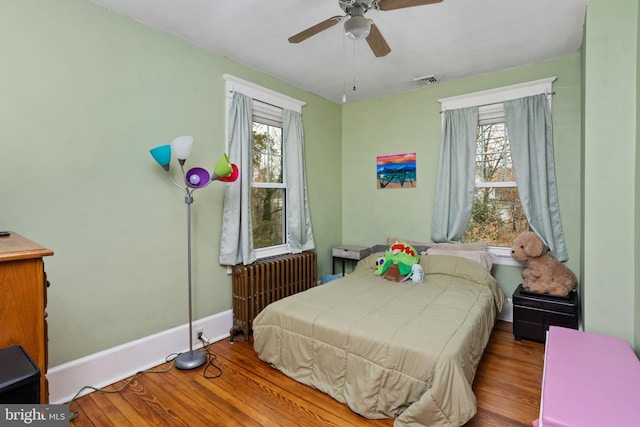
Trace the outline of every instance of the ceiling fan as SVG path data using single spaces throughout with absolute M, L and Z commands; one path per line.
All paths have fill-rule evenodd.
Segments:
M 375 9 L 385 11 L 424 5 L 441 2 L 441 0 L 338 0 L 339 5 L 346 15 L 334 16 L 304 30 L 288 39 L 289 43 L 299 43 L 320 32 L 331 27 L 339 22 L 344 21 L 344 25 L 345 35 L 355 40 L 365 38 L 369 46 L 376 57 L 382 57 L 388 54 L 391 50 L 384 38 L 373 21 L 364 17 L 365 13 L 371 9 Z

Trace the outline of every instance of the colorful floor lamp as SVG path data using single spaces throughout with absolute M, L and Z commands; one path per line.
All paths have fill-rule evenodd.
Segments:
M 160 146 L 150 150 L 151 155 L 165 170 L 171 182 L 185 192 L 185 202 L 187 206 L 188 289 L 189 315 L 189 352 L 181 353 L 175 360 L 177 368 L 186 370 L 196 368 L 206 363 L 206 355 L 202 351 L 193 351 L 192 308 L 191 240 L 191 205 L 194 201 L 193 192 L 199 188 L 203 188 L 215 180 L 227 182 L 234 182 L 238 177 L 239 171 L 236 165 L 230 163 L 226 154 L 222 155 L 217 162 L 211 176 L 204 168 L 196 167 L 190 169 L 185 173 L 184 164 L 191 151 L 193 144 L 193 136 L 182 136 L 177 138 L 169 145 Z M 170 169 L 171 154 L 172 150 L 179 162 L 184 182 L 183 186 L 176 182 L 171 175 Z

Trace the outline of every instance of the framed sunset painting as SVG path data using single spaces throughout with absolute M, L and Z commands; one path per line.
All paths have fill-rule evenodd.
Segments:
M 416 153 L 407 153 L 405 154 L 400 154 L 380 156 L 377 157 L 377 188 L 381 189 L 398 188 L 416 188 Z

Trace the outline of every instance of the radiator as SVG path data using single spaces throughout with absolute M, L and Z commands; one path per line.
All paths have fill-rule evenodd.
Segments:
M 236 333 L 243 333 L 245 340 L 249 339 L 253 320 L 259 312 L 272 302 L 316 286 L 317 282 L 317 257 L 315 252 L 303 252 L 303 253 L 266 258 L 249 265 L 237 265 L 232 268 L 232 294 L 233 326 L 230 332 L 230 342 L 234 342 Z

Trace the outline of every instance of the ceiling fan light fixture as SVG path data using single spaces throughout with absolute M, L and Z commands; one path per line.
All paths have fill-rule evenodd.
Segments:
M 356 40 L 364 38 L 368 36 L 371 28 L 371 21 L 363 16 L 355 15 L 345 21 L 344 24 L 345 35 L 351 39 Z

